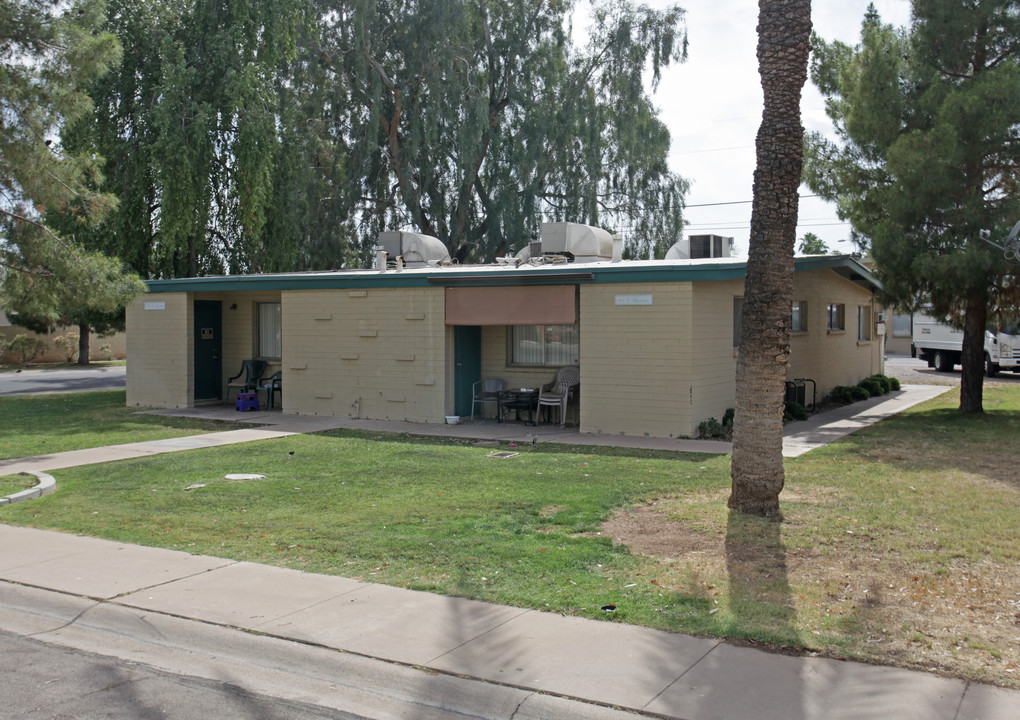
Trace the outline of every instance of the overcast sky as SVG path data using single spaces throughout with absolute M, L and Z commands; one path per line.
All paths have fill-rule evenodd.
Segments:
M 712 233 L 733 237 L 738 253 L 746 256 L 750 221 L 753 175 L 755 164 L 754 141 L 761 120 L 762 96 L 756 58 L 757 1 L 751 0 L 677 0 L 687 11 L 689 61 L 666 71 L 654 99 L 672 135 L 671 169 L 692 182 L 686 214 L 690 234 Z M 859 41 L 860 25 L 870 0 L 813 0 L 812 7 L 813 28 L 822 38 L 855 44 Z M 804 198 L 800 204 L 798 240 L 808 231 L 820 236 L 834 251 L 851 252 L 849 225 L 839 222 L 834 206 L 816 199 Z M 832 125 L 824 112 L 824 101 L 808 79 L 802 103 L 802 122 L 806 129 L 832 135 Z M 873 0 L 884 22 L 899 26 L 909 24 L 910 0 Z M 667 0 L 643 0 L 653 7 L 668 6 Z M 802 185 L 801 196 L 811 193 Z

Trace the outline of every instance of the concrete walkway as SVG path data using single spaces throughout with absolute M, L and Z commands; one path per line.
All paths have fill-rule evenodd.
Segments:
M 490 420 L 467 421 L 457 425 L 448 425 L 345 418 L 286 415 L 278 411 L 240 412 L 217 405 L 206 407 L 149 411 L 145 413 L 249 424 L 257 427 L 162 440 L 141 442 L 0 461 L 0 476 L 31 471 L 46 471 L 89 464 L 142 457 L 162 453 L 218 446 L 335 429 L 346 429 L 520 444 L 545 443 L 623 447 L 696 453 L 723 454 L 731 452 L 731 443 L 718 441 L 590 434 L 554 425 L 527 426 L 521 423 L 500 423 Z M 947 386 L 905 385 L 900 391 L 816 415 L 805 421 L 790 423 L 784 431 L 784 456 L 794 457 L 826 444 L 949 390 Z
M 336 577 L 0 524 L 0 630 L 50 643 L 125 658 L 163 669 L 373 718 L 513 718 L 624 720 L 633 714 L 690 720 L 841 720 L 845 719 L 1012 720 L 1020 716 L 1020 692 L 925 673 L 807 656 L 776 655 L 715 640 L 441 596 Z M 554 428 L 514 428 L 483 423 L 449 427 L 276 416 L 274 426 L 15 461 L 0 466 L 0 474 L 14 473 L 18 463 L 36 470 L 267 438 L 331 427 L 452 435 L 476 439 L 650 446 L 620 438 L 591 437 Z M 946 389 L 909 387 L 894 396 L 858 404 L 790 434 L 788 450 L 799 454 Z M 702 447 L 672 440 L 667 449 Z M 244 418 L 250 422 L 267 422 L 268 414 Z M 724 444 L 714 443 L 711 451 L 726 451 Z

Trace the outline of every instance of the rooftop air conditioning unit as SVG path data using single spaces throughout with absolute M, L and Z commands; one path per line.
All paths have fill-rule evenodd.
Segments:
M 693 235 L 684 240 L 679 241 L 670 248 L 666 255 L 666 259 L 692 259 L 725 258 L 730 257 L 734 238 L 715 235 Z
M 377 236 L 377 248 L 385 252 L 389 258 L 402 257 L 404 266 L 410 268 L 434 267 L 451 260 L 447 247 L 438 238 L 414 232 L 400 231 L 380 232 Z
M 582 224 L 565 222 L 555 223 L 542 223 L 541 230 L 542 254 L 566 256 L 576 263 L 584 263 L 613 259 L 613 236 L 603 229 Z

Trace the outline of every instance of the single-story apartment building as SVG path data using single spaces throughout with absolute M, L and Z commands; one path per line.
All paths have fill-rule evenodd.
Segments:
M 472 384 L 482 378 L 502 378 L 505 388 L 536 387 L 550 381 L 560 366 L 577 364 L 581 380 L 576 404 L 569 413 L 583 432 L 662 437 L 695 436 L 699 423 L 734 405 L 738 331 L 746 262 L 728 257 L 626 261 L 613 256 L 611 236 L 598 230 L 593 251 L 556 252 L 504 258 L 492 266 L 465 266 L 433 261 L 391 263 L 381 252 L 374 269 L 155 280 L 127 309 L 127 405 L 184 408 L 223 401 L 225 385 L 247 359 L 265 359 L 268 373 L 282 372 L 282 411 L 294 414 L 443 423 L 446 416 L 471 414 Z M 796 257 L 790 379 L 809 378 L 816 383 L 819 397 L 836 385 L 852 384 L 883 369 L 883 330 L 875 308 L 876 281 L 861 263 L 849 256 Z

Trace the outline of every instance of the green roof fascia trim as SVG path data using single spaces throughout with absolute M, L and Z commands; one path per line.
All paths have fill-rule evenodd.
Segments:
M 392 272 L 375 275 L 331 273 L 294 273 L 267 275 L 246 275 L 150 280 L 145 281 L 149 292 L 200 292 L 223 291 L 270 291 L 316 289 L 350 289 L 372 287 L 429 287 L 427 276 Z
M 604 284 L 701 281 L 708 282 L 744 278 L 746 273 L 746 261 L 696 265 L 650 264 L 633 265 L 624 263 L 610 265 L 545 268 L 512 271 L 484 269 L 462 270 L 442 270 L 435 273 L 405 272 L 368 273 L 364 272 L 298 273 L 188 278 L 145 281 L 149 292 L 271 291 L 325 289 L 414 288 L 442 286 L 493 286 L 586 283 Z M 795 271 L 829 269 L 867 288 L 880 289 L 880 285 L 863 264 L 849 256 L 812 256 L 795 258 Z
M 858 284 L 873 291 L 883 289 L 880 281 L 871 273 L 870 269 L 854 257 L 847 255 L 828 255 L 826 256 L 810 256 L 795 258 L 795 271 L 804 271 L 820 269 L 829 269 Z

